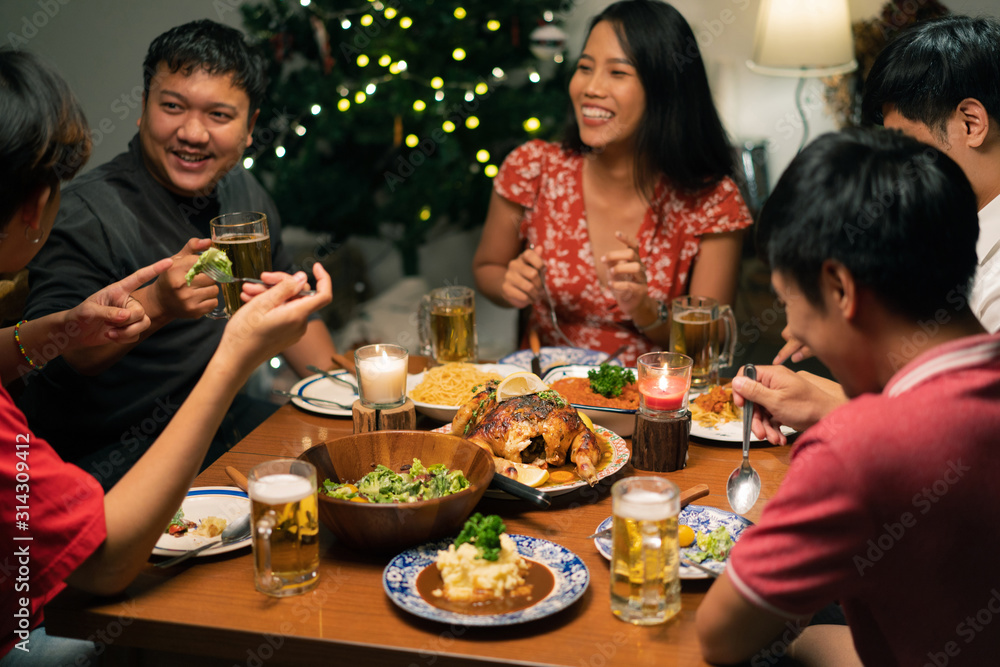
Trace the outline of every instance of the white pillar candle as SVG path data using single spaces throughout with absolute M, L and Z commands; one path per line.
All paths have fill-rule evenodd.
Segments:
M 370 345 L 356 351 L 356 366 L 362 402 L 367 405 L 389 406 L 401 404 L 405 399 L 407 367 L 407 353 L 405 349 L 394 345 Z

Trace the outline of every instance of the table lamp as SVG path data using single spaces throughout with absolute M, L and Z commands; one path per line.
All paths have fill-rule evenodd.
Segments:
M 803 124 L 803 136 L 798 151 L 804 147 L 808 138 L 809 130 L 801 99 L 806 78 L 831 76 L 850 72 L 857 69 L 847 0 L 762 0 L 756 25 L 752 58 L 747 61 L 747 67 L 758 74 L 799 78 L 796 94 L 796 106 Z

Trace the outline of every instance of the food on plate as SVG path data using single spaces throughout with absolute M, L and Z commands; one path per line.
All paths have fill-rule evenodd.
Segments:
M 227 523 L 226 519 L 213 516 L 208 516 L 201 520 L 197 527 L 193 532 L 194 534 L 206 537 L 214 537 L 220 535 L 226 527 Z
M 710 532 L 698 532 L 696 538 L 698 550 L 688 555 L 691 560 L 700 563 L 707 559 L 711 558 L 717 561 L 724 561 L 728 556 L 734 542 L 725 525 L 721 525 Z
M 469 487 L 470 483 L 461 470 L 449 470 L 443 463 L 433 464 L 425 467 L 419 459 L 414 458 L 413 463 L 400 474 L 383 465 L 379 465 L 372 471 L 353 484 L 349 483 L 336 483 L 327 478 L 323 483 L 322 492 L 332 498 L 357 502 L 388 503 L 407 503 L 438 498 L 456 493 Z
M 633 371 L 603 363 L 599 368 L 588 372 L 588 378 L 562 378 L 552 383 L 552 389 L 557 391 L 572 404 L 628 410 L 637 410 L 639 406 L 639 394 Z
M 224 251 L 214 247 L 210 247 L 200 255 L 198 259 L 185 276 L 187 285 L 190 286 L 194 278 L 205 270 L 205 265 L 211 265 L 226 275 L 232 278 L 232 262 Z
M 440 573 L 443 584 L 442 588 L 434 591 L 434 595 L 455 602 L 482 602 L 501 598 L 508 595 L 525 595 L 525 574 L 529 567 L 527 561 L 520 555 L 514 542 L 504 531 L 506 526 L 498 515 L 484 516 L 476 512 L 469 518 L 453 544 L 446 550 L 439 550 L 434 562 Z
M 714 428 L 723 423 L 741 419 L 743 411 L 734 404 L 732 396 L 732 388 L 728 386 L 713 385 L 708 391 L 692 399 L 690 405 L 693 419 L 700 425 L 707 428 Z
M 449 363 L 426 370 L 421 382 L 409 392 L 409 398 L 419 402 L 434 405 L 452 406 L 464 404 L 474 393 L 477 387 L 493 380 L 500 380 L 501 376 L 497 373 L 480 371 L 475 365 L 466 363 Z
M 497 472 L 518 480 L 517 467 L 508 464 L 525 464 L 545 469 L 551 466 L 563 466 L 568 460 L 575 465 L 580 478 L 592 485 L 597 482 L 597 466 L 602 457 L 602 450 L 595 432 L 560 394 L 549 389 L 537 390 L 545 385 L 534 375 L 534 380 L 521 382 L 522 389 L 537 391 L 499 400 L 497 383 L 488 383 L 469 401 L 460 407 L 452 423 L 451 432 L 464 437 L 492 454 Z
M 694 543 L 696 538 L 695 533 L 691 527 L 681 524 L 678 528 L 678 540 L 680 548 L 687 547 Z
M 179 538 L 190 530 L 195 528 L 197 524 L 195 522 L 184 519 L 184 510 L 180 507 L 163 532 Z

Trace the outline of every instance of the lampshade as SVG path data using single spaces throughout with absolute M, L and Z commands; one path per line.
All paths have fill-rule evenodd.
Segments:
M 828 76 L 852 71 L 857 69 L 847 0 L 762 0 L 757 20 L 752 59 L 746 65 L 754 72 L 773 76 L 806 77 Z

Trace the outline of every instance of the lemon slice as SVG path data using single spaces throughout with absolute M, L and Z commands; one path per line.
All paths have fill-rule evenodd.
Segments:
M 532 465 L 509 461 L 504 461 L 506 468 L 514 468 L 516 471 L 516 480 L 524 484 L 533 487 L 539 487 L 549 479 L 549 471 Z
M 593 423 L 589 416 L 582 412 L 583 411 L 578 410 L 578 414 L 580 419 L 591 432 L 595 432 L 594 424 Z
M 511 374 L 504 378 L 497 387 L 496 392 L 496 401 L 502 402 L 510 398 L 531 394 L 535 394 L 549 389 L 549 387 L 536 375 L 527 371 L 520 371 Z

